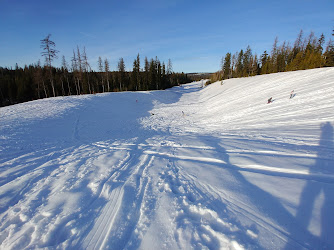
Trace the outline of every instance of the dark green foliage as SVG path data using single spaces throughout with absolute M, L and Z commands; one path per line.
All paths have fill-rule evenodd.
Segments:
M 227 53 L 224 59 L 223 66 L 223 79 L 227 79 L 232 77 L 231 72 L 232 74 L 231 69 L 231 53 Z
M 134 62 L 134 67 L 132 72 L 126 72 L 124 61 L 121 57 L 118 67 L 118 71 L 110 72 L 107 59 L 105 60 L 104 69 L 101 62 L 103 72 L 96 72 L 92 71 L 87 63 L 85 52 L 80 54 L 80 58 L 75 52 L 72 61 L 72 69 L 69 69 L 64 56 L 62 59 L 62 64 L 61 68 L 57 68 L 51 67 L 51 73 L 53 77 L 54 89 L 55 96 L 61 96 L 99 93 L 108 91 L 108 81 L 110 91 L 133 91 L 140 90 L 144 91 L 149 90 L 164 89 L 192 81 L 183 73 L 173 73 L 167 74 L 165 63 L 161 63 L 157 58 L 148 61 L 146 57 L 143 72 L 140 68 L 140 59 L 138 55 Z M 15 69 L 4 68 L 0 67 L 0 107 L 47 97 L 53 96 L 53 89 L 50 83 L 50 67 L 46 66 L 41 66 L 39 62 L 36 65 L 32 65 L 21 68 L 17 65 Z
M 238 55 L 237 59 L 236 70 L 236 74 L 240 77 L 244 76 L 243 75 L 244 67 L 244 53 L 242 49 L 241 49 Z
M 141 90 L 141 86 L 140 71 L 140 58 L 139 54 L 138 54 L 136 59 L 134 60 L 133 65 L 133 69 L 131 77 L 131 88 L 137 90 Z
M 334 42 L 331 40 L 330 40 L 326 49 L 325 54 L 324 52 L 325 58 L 325 66 L 334 66 Z
M 56 68 L 51 65 L 52 60 L 57 57 L 58 52 L 55 48 L 55 43 L 50 40 L 50 34 L 45 39 L 41 40 L 42 56 L 45 56 L 45 66 L 40 66 L 40 61 L 35 65 L 25 66 L 24 70 L 16 64 L 15 70 L 0 67 L 0 106 L 5 106 L 27 101 L 43 98 L 47 98 L 51 95 L 58 96 L 88 94 L 92 94 L 110 91 L 124 91 L 164 89 L 191 81 L 184 73 L 173 73 L 171 61 L 168 61 L 167 71 L 164 63 L 161 64 L 157 57 L 149 62 L 145 57 L 145 66 L 144 71 L 141 71 L 139 53 L 133 64 L 133 72 L 127 72 L 123 58 L 119 59 L 117 72 L 110 72 L 109 62 L 106 58 L 103 63 L 101 56 L 98 60 L 98 66 L 99 72 L 92 71 L 88 61 L 85 46 L 82 52 L 77 45 L 77 51 L 73 50 L 73 56 L 71 60 L 71 67 L 69 67 L 64 56 L 62 58 L 62 63 L 61 68 Z
M 280 72 L 299 70 L 316 68 L 334 66 L 334 44 L 332 40 L 329 41 L 325 52 L 323 52 L 323 48 L 325 41 L 323 33 L 318 40 L 312 31 L 307 38 L 303 39 L 303 31 L 300 31 L 292 48 L 285 40 L 282 45 L 279 45 L 278 38 L 276 38 L 272 47 L 270 56 L 265 50 L 258 60 L 257 54 L 253 55 L 250 46 L 248 46 L 245 52 L 243 49 L 231 56 L 231 52 L 226 54 L 222 61 L 222 70 L 214 74 L 213 80 L 219 80 L 221 75 L 224 80 L 233 77 L 242 77 L 253 76 L 259 74 L 266 74 Z

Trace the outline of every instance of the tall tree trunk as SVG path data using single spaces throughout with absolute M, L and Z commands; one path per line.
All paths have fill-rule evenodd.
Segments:
M 65 96 L 65 92 L 64 87 L 63 80 L 61 77 L 60 81 L 61 80 L 62 91 L 62 95 Z
M 69 81 L 67 76 L 66 78 L 68 86 L 68 92 L 69 90 L 68 94 L 71 95 L 71 90 Z
M 45 85 L 44 80 L 42 81 L 44 90 L 45 98 L 49 98 L 48 97 Z
M 51 85 L 53 93 L 54 98 L 56 96 L 55 93 L 54 83 L 52 78 L 49 80 L 51 81 Z

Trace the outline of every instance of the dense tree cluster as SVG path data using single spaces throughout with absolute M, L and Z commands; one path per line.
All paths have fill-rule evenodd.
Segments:
M 4 106 L 37 99 L 58 96 L 88 94 L 116 91 L 140 91 L 164 89 L 191 81 L 185 73 L 174 73 L 172 69 L 172 64 L 169 59 L 167 66 L 157 58 L 148 60 L 146 57 L 142 68 L 141 63 L 139 53 L 133 63 L 133 70 L 127 72 L 123 58 L 119 58 L 117 71 L 110 71 L 110 65 L 108 60 L 99 57 L 98 62 L 98 72 L 92 70 L 89 64 L 85 47 L 82 51 L 78 46 L 74 51 L 69 65 L 64 56 L 62 56 L 61 68 L 53 67 L 51 64 L 52 60 L 57 57 L 58 52 L 55 48 L 55 44 L 50 39 L 50 35 L 41 41 L 42 54 L 45 58 L 45 65 L 42 67 L 40 62 L 22 68 L 17 65 L 14 69 L 0 67 L 0 106 Z
M 330 39 L 325 49 L 324 48 L 325 38 L 323 34 L 318 39 L 312 31 L 305 39 L 303 36 L 303 31 L 300 32 L 293 46 L 285 41 L 279 46 L 277 37 L 270 52 L 266 51 L 259 57 L 255 54 L 253 54 L 249 45 L 245 50 L 241 49 L 240 51 L 232 55 L 229 51 L 222 59 L 221 66 L 221 70 L 217 72 L 213 75 L 211 80 L 214 81 L 231 78 L 252 76 L 262 74 L 264 74 L 309 69 L 324 67 L 334 66 L 334 42 Z

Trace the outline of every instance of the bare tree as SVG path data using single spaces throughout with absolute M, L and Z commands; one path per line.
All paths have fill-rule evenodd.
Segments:
M 50 39 L 51 34 L 49 34 L 45 39 L 41 40 L 41 48 L 43 49 L 42 56 L 46 57 L 45 58 L 47 68 L 48 66 L 50 76 L 50 80 L 53 93 L 54 98 L 56 96 L 55 91 L 54 83 L 52 73 L 52 61 L 57 58 L 57 54 L 59 51 L 55 49 L 55 43 L 52 41 Z
M 101 80 L 102 92 L 104 92 L 104 73 L 103 75 L 104 70 L 102 58 L 99 56 L 98 61 L 98 65 L 99 73 L 101 77 Z
M 77 95 L 81 94 L 80 93 L 80 89 L 79 78 L 78 80 L 78 84 L 77 81 L 77 77 L 76 77 L 78 70 L 78 60 L 74 50 L 73 49 L 72 65 L 72 71 L 74 79 L 74 83 L 76 88 Z
M 171 59 L 168 59 L 167 72 L 168 76 L 169 75 L 173 73 L 173 69 Z
M 110 88 L 109 77 L 109 73 L 110 69 L 109 68 L 109 64 L 108 59 L 105 59 L 104 63 L 105 69 L 106 78 L 107 84 L 108 92 L 110 92 Z
M 86 75 L 87 82 L 89 93 L 92 94 L 92 89 L 90 83 L 89 73 L 91 70 L 90 65 L 89 65 L 87 56 L 85 46 L 82 54 L 82 57 L 83 69 Z

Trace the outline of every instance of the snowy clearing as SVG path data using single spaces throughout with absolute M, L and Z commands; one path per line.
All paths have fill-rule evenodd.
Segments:
M 61 97 L 46 99 L 0 108 L 0 249 L 42 248 L 55 249 L 283 249 L 334 249 L 334 150 L 333 137 L 334 115 L 334 67 L 310 70 L 273 74 L 218 82 L 201 89 L 201 81 L 162 91 L 111 93 L 73 97 Z M 266 104 L 271 96 L 274 102 Z M 289 98 L 292 89 L 295 95 Z

